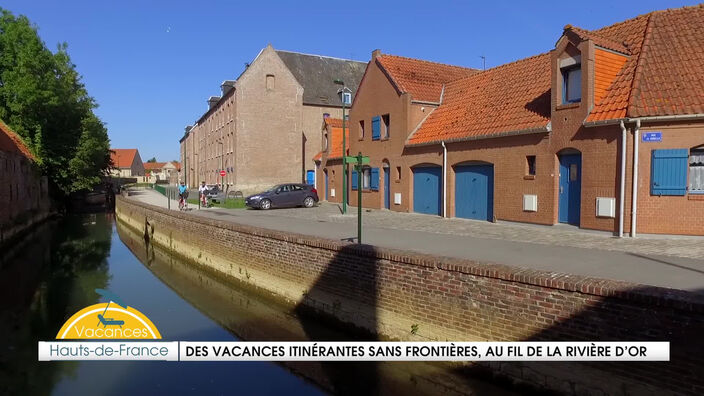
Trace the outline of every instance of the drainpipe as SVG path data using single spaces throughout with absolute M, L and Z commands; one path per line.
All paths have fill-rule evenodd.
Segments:
M 447 148 L 443 140 L 441 143 L 443 150 L 443 165 L 442 169 L 443 173 L 443 218 L 447 218 L 447 184 L 446 182 L 447 178 L 447 174 L 446 170 L 447 166 Z
M 622 134 L 621 143 L 621 168 L 620 191 L 620 199 L 619 222 L 619 238 L 623 238 L 624 228 L 624 223 L 625 193 L 625 189 L 626 161 L 626 156 L 627 132 L 623 120 L 620 121 L 620 126 Z
M 634 133 L 633 173 L 632 209 L 631 228 L 631 237 L 634 238 L 637 236 L 636 228 L 637 210 L 638 179 L 638 158 L 640 134 L 640 130 L 641 120 L 637 118 Z

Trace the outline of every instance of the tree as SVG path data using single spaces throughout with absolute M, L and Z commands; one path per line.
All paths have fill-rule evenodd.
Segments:
M 153 157 L 145 162 L 149 163 L 156 163 L 157 161 L 155 157 Z
M 24 16 L 16 17 L 8 11 L 0 9 L 0 118 L 16 131 L 35 155 L 42 170 L 64 194 L 90 188 L 98 182 L 110 165 L 109 142 L 105 126 L 93 112 L 97 106 L 93 98 L 89 96 L 79 75 L 69 57 L 66 43 L 59 44 L 56 52 L 52 53 L 40 39 L 35 26 Z

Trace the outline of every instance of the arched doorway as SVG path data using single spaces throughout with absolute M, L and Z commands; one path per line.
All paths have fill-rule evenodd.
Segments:
M 391 192 L 390 185 L 390 166 L 388 160 L 384 160 L 382 163 L 383 172 L 384 204 L 384 209 L 390 209 Z
M 582 155 L 578 150 L 572 149 L 567 149 L 561 151 L 558 155 L 560 165 L 559 184 L 558 219 L 560 223 L 566 223 L 578 226 L 580 225 L 581 197 L 581 171 Z

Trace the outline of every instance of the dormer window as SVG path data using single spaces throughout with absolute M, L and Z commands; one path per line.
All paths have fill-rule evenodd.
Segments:
M 576 65 L 561 69 L 563 78 L 563 104 L 573 103 L 577 103 L 581 101 L 581 64 Z
M 579 103 L 581 100 L 581 88 L 582 84 L 581 71 L 581 55 L 575 54 L 569 57 L 559 60 L 559 66 L 562 78 L 562 104 Z

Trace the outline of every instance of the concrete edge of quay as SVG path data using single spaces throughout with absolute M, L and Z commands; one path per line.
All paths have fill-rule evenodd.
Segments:
M 667 363 L 490 362 L 482 365 L 515 382 L 568 394 L 592 393 L 661 394 L 704 394 L 704 378 L 697 374 L 704 363 L 704 344 L 700 334 L 704 326 L 704 296 L 685 291 L 618 281 L 511 267 L 499 264 L 447 258 L 374 247 L 236 224 L 165 209 L 119 196 L 116 201 L 116 215 L 120 221 L 141 232 L 152 242 L 188 260 L 278 296 L 292 305 L 294 314 L 304 307 L 386 338 L 406 340 L 507 341 L 671 341 L 671 361 Z

